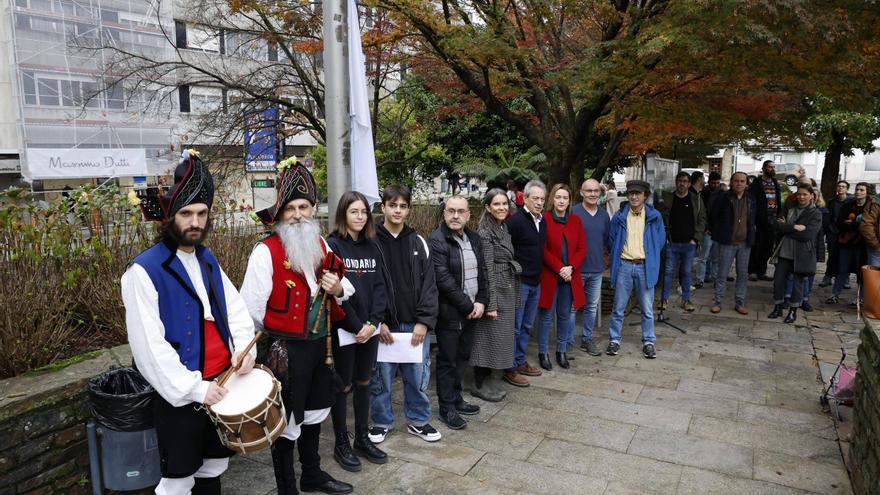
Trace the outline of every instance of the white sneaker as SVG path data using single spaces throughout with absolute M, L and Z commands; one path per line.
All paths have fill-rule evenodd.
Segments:
M 368 433 L 368 437 L 371 442 L 375 444 L 378 444 L 383 442 L 389 432 L 388 428 L 373 426 L 375 427 L 371 427 Z
M 408 432 L 421 438 L 426 441 L 430 442 L 434 442 L 438 441 L 443 437 L 440 433 L 429 424 L 426 424 L 422 426 L 416 426 L 408 423 L 407 428 Z

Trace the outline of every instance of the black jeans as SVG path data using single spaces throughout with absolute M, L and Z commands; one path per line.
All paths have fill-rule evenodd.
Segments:
M 788 275 L 793 273 L 794 281 L 790 298 L 790 307 L 797 308 L 801 306 L 804 297 L 802 293 L 804 278 L 809 275 L 803 274 L 797 274 L 793 272 L 794 268 L 794 260 L 785 258 L 778 258 L 774 275 L 773 287 L 774 299 L 775 304 L 782 304 L 784 300 Z
M 766 226 L 760 226 L 756 229 L 755 242 L 751 250 L 749 262 L 749 273 L 761 276 L 766 276 L 768 260 L 772 254 L 776 238 L 775 223 L 769 220 Z
M 461 393 L 463 375 L 468 365 L 472 346 L 474 321 L 465 319 L 462 330 L 439 329 L 435 331 L 438 347 L 436 376 L 439 410 L 441 415 L 455 409 L 455 405 L 463 401 Z

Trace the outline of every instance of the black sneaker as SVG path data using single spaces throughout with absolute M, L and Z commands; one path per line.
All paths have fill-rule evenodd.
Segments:
M 429 424 L 426 424 L 422 426 L 416 426 L 408 423 L 407 428 L 408 432 L 419 437 L 428 442 L 435 442 L 440 440 L 442 436 L 438 431 Z
M 597 356 L 601 355 L 601 352 L 594 342 L 591 340 L 582 343 L 580 347 L 581 350 L 593 356 Z
M 825 300 L 826 305 L 827 304 L 836 304 L 839 302 L 839 298 L 836 296 L 832 296 Z
M 439 419 L 451 429 L 456 430 L 464 429 L 467 425 L 467 421 L 460 416 L 456 411 L 447 411 L 449 412 L 439 414 Z
M 656 358 L 656 356 L 655 347 L 653 343 L 647 343 L 643 345 L 643 353 L 644 357 L 648 359 L 652 359 Z
M 455 407 L 456 412 L 463 415 L 477 415 L 480 411 L 480 406 L 466 402 L 462 400 Z
M 620 344 L 617 342 L 613 342 L 613 341 L 608 343 L 608 345 L 605 352 L 608 356 L 609 355 L 613 356 L 618 354 L 620 349 Z
M 700 281 L 697 281 L 693 286 L 694 289 L 700 289 L 704 287 L 704 282 Z
M 368 436 L 369 440 L 375 444 L 382 443 L 386 437 L 389 432 L 388 428 L 374 426 L 369 429 Z
M 806 312 L 812 312 L 814 308 L 813 307 L 809 302 L 810 301 L 803 301 L 802 305 L 801 306 L 802 310 Z

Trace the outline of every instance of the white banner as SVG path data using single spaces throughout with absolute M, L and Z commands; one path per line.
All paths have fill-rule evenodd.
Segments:
M 62 149 L 26 148 L 26 169 L 23 173 L 30 178 L 35 179 L 84 178 L 111 177 L 142 176 L 148 175 L 145 150 L 128 148 L 98 149 L 80 148 Z

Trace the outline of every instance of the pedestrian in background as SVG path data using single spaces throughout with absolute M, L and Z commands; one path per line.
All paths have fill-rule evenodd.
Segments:
M 762 165 L 762 175 L 754 180 L 749 187 L 749 193 L 754 199 L 756 210 L 756 236 L 754 245 L 751 251 L 749 266 L 750 280 L 754 281 L 761 280 L 773 280 L 773 278 L 766 275 L 768 261 L 775 245 L 776 235 L 774 230 L 776 223 L 776 218 L 781 212 L 782 202 L 780 186 L 775 177 L 775 163 L 771 160 L 765 160 Z
M 709 174 L 709 179 L 705 187 L 700 191 L 700 195 L 707 213 L 707 217 L 706 230 L 702 240 L 698 247 L 695 260 L 696 268 L 694 287 L 698 289 L 703 287 L 705 282 L 713 282 L 717 276 L 718 266 L 718 246 L 713 240 L 711 233 L 711 227 L 708 216 L 712 201 L 719 189 L 721 181 L 721 177 L 719 173 L 714 171 Z M 692 183 L 694 181 L 692 173 Z M 699 173 L 698 171 L 693 174 Z
M 839 270 L 838 254 L 838 242 L 839 231 L 837 223 L 842 207 L 848 200 L 852 199 L 852 195 L 847 192 L 850 186 L 847 181 L 841 180 L 836 184 L 836 196 L 827 203 L 829 218 L 828 224 L 825 230 L 825 238 L 827 247 L 828 257 L 824 277 L 818 286 L 823 287 L 831 285 Z M 844 289 L 850 289 L 848 274 L 844 284 Z
M 839 297 L 843 290 L 845 282 L 849 279 L 849 274 L 855 272 L 857 276 L 857 282 L 861 283 L 861 278 L 858 270 L 866 261 L 865 243 L 860 231 L 859 225 L 864 211 L 872 208 L 873 198 L 868 197 L 868 184 L 864 182 L 856 183 L 854 198 L 844 203 L 840 211 L 837 223 L 839 233 L 837 238 L 838 260 L 838 272 L 832 290 L 832 296 L 825 301 L 829 304 L 835 304 L 839 302 Z M 856 305 L 855 299 L 850 305 Z
M 726 293 L 727 275 L 735 260 L 736 266 L 735 311 L 746 316 L 749 312 L 745 303 L 747 294 L 748 271 L 751 248 L 755 242 L 756 228 L 756 210 L 754 197 L 746 192 L 747 175 L 743 172 L 735 172 L 731 178 L 731 190 L 721 193 L 713 200 L 710 216 L 714 240 L 719 245 L 719 269 L 715 284 L 714 306 L 709 310 L 713 313 L 719 313 Z
M 609 178 L 605 184 L 606 190 L 604 204 L 606 211 L 610 218 L 620 209 L 620 199 L 613 179 Z
M 631 294 L 635 289 L 642 316 L 642 352 L 645 357 L 651 359 L 656 357 L 653 309 L 654 299 L 654 288 L 658 281 L 660 269 L 660 253 L 666 240 L 662 216 L 655 208 L 645 203 L 650 194 L 650 186 L 647 182 L 639 180 L 627 181 L 627 194 L 628 202 L 616 213 L 611 221 L 611 229 L 609 235 L 609 250 L 612 255 L 610 271 L 611 286 L 615 291 L 614 305 L 609 324 L 610 341 L 605 354 L 614 355 L 619 354 L 624 314 Z
M 565 370 L 570 367 L 567 354 L 567 348 L 573 329 L 572 311 L 584 307 L 584 293 L 581 279 L 576 271 L 582 265 L 586 252 L 583 228 L 579 216 L 570 215 L 571 191 L 567 184 L 555 184 L 550 192 L 551 207 L 543 214 L 547 228 L 547 236 L 543 256 L 543 270 L 541 276 L 541 287 L 538 335 L 539 339 L 539 362 L 541 367 L 547 370 L 553 369 L 548 352 L 548 345 L 550 326 L 555 313 L 556 319 L 556 363 Z
M 776 256 L 776 268 L 774 274 L 774 297 L 775 307 L 767 317 L 771 319 L 779 318 L 782 314 L 786 285 L 789 274 L 793 274 L 794 280 L 791 294 L 789 311 L 783 323 L 793 323 L 797 317 L 797 309 L 801 306 L 803 299 L 802 291 L 805 277 L 815 273 L 816 263 L 815 241 L 818 233 L 821 229 L 822 219 L 821 213 L 813 203 L 813 187 L 808 183 L 799 183 L 796 195 L 796 204 L 787 210 L 785 219 L 780 219 L 776 222 L 775 229 L 781 236 Z
M 816 259 L 817 262 L 824 262 L 826 258 L 826 252 L 825 233 L 827 230 L 827 225 L 830 220 L 830 215 L 823 198 L 814 179 L 811 179 L 811 185 L 813 188 L 813 202 L 819 210 L 822 215 L 822 227 L 817 234 L 815 243 Z M 815 277 L 815 273 L 805 278 L 803 292 L 803 301 L 801 307 L 805 312 L 810 312 L 814 309 L 809 301 L 814 283 Z
M 668 299 L 675 280 L 676 268 L 678 268 L 679 281 L 682 292 L 681 308 L 691 313 L 696 309 L 691 300 L 691 283 L 693 262 L 697 247 L 702 240 L 705 232 L 707 214 L 700 195 L 689 188 L 691 176 L 686 172 L 679 172 L 676 177 L 676 188 L 674 192 L 664 192 L 662 196 L 663 200 L 663 214 L 668 233 L 667 237 L 665 273 L 659 311 L 667 310 Z
M 606 265 L 606 257 L 610 224 L 610 218 L 606 210 L 598 206 L 600 183 L 594 179 L 587 179 L 581 186 L 580 193 L 583 199 L 581 203 L 574 206 L 573 215 L 579 216 L 583 228 L 586 247 L 586 256 L 580 268 L 580 276 L 584 290 L 585 300 L 583 315 L 583 328 L 580 349 L 594 356 L 600 355 L 601 351 L 593 341 L 593 334 L 598 318 L 602 284 L 602 278 Z
M 475 387 L 470 394 L 493 403 L 503 400 L 507 393 L 500 387 L 500 376 L 495 376 L 494 370 L 504 370 L 510 368 L 510 356 L 514 354 L 515 322 L 516 311 L 519 303 L 519 274 L 522 268 L 515 259 L 512 242 L 504 222 L 508 215 L 508 205 L 504 191 L 498 188 L 488 190 L 483 200 L 484 209 L 480 218 L 478 230 L 482 244 L 487 277 L 488 302 L 483 317 L 476 322 L 470 362 L 474 369 Z

